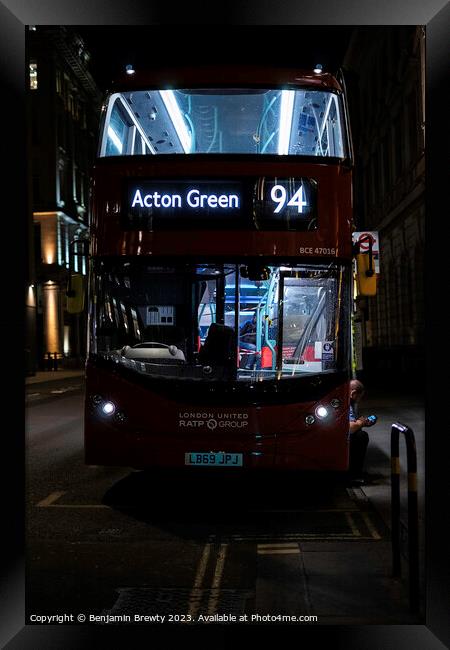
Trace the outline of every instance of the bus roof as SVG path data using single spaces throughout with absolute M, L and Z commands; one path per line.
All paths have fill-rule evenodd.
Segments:
M 341 86 L 330 73 L 315 73 L 311 70 L 302 70 L 295 68 L 254 66 L 248 65 L 198 65 L 186 67 L 158 67 L 141 70 L 137 68 L 134 74 L 123 74 L 114 81 L 109 91 L 113 92 L 128 91 L 153 88 L 161 89 L 170 88 L 184 89 L 191 88 L 282 88 L 308 87 L 319 90 L 333 90 L 342 91 Z

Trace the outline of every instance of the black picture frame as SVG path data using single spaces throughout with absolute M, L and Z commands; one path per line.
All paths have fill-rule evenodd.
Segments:
M 427 607 L 425 624 L 418 626 L 305 626 L 294 630 L 296 643 L 328 643 L 329 647 L 362 649 L 417 648 L 438 649 L 450 644 L 448 545 L 446 541 L 445 517 L 448 511 L 448 465 L 446 421 L 438 409 L 447 402 L 443 384 L 437 377 L 440 365 L 435 342 L 446 339 L 443 310 L 447 292 L 438 283 L 447 276 L 439 266 L 439 257 L 444 257 L 441 230 L 447 220 L 448 154 L 448 134 L 440 130 L 448 110 L 443 98 L 448 85 L 447 62 L 450 7 L 442 0 L 428 2 L 393 0 L 389 3 L 361 2 L 346 0 L 315 3 L 248 0 L 233 7 L 224 6 L 221 15 L 209 18 L 202 3 L 197 7 L 191 3 L 177 17 L 177 21 L 217 25 L 329 25 L 426 25 L 427 40 L 427 257 L 428 263 L 426 309 L 429 317 L 426 328 L 427 348 L 426 483 Z M 152 639 L 148 628 L 99 628 L 71 626 L 25 626 L 24 621 L 25 570 L 24 543 L 25 420 L 22 351 L 24 336 L 24 294 L 27 277 L 26 272 L 27 211 L 25 117 L 25 26 L 32 24 L 92 25 L 170 24 L 172 8 L 143 1 L 99 0 L 89 3 L 73 3 L 68 0 L 4 0 L 0 5 L 0 47 L 3 124 L 2 208 L 6 234 L 2 255 L 4 298 L 2 322 L 4 335 L 3 375 L 4 437 L 2 472 L 4 505 L 2 576 L 0 595 L 1 645 L 10 648 L 82 648 L 102 644 L 112 635 L 115 640 L 111 647 L 131 646 L 135 636 L 143 634 L 148 643 Z M 216 625 L 213 631 L 219 645 L 229 641 L 234 631 L 232 627 L 220 631 Z M 182 629 L 183 642 L 188 644 L 194 631 Z M 9 250 L 14 254 L 12 260 L 7 257 Z M 245 630 L 254 636 L 256 629 Z M 264 625 L 259 630 L 266 634 Z

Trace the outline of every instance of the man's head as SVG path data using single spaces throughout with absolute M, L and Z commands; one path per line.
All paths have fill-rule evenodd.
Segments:
M 350 397 L 352 401 L 357 402 L 361 399 L 365 391 L 364 386 L 361 381 L 353 378 L 350 382 Z

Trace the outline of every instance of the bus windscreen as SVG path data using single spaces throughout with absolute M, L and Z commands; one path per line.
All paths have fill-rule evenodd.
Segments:
M 207 380 L 234 379 L 241 382 L 276 380 L 347 370 L 347 339 L 348 298 L 345 277 L 349 270 L 338 264 L 309 266 L 305 265 L 265 266 L 263 276 L 254 276 L 245 264 L 184 264 L 157 266 L 141 258 L 128 261 L 99 260 L 94 271 L 94 307 L 91 349 L 96 356 L 113 365 L 152 377 Z
M 294 89 L 217 89 L 143 90 L 115 93 L 110 96 L 105 111 L 99 157 L 120 156 L 174 154 L 253 154 L 290 155 L 341 159 L 346 157 L 345 132 L 341 95 L 330 91 L 298 88 Z

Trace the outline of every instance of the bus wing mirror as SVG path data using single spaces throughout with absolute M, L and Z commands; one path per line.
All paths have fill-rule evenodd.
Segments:
M 81 274 L 70 273 L 66 294 L 67 300 L 66 307 L 68 314 L 78 314 L 83 312 L 84 308 L 84 280 Z
M 372 296 L 376 295 L 377 289 L 377 275 L 375 271 L 375 265 L 373 256 L 366 253 L 356 254 L 356 274 L 357 294 L 361 296 Z

